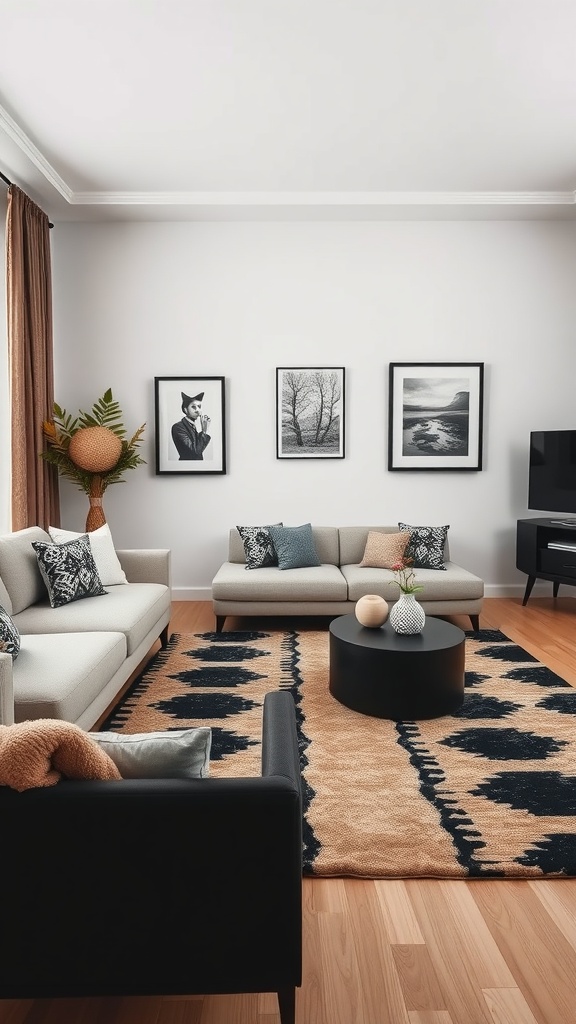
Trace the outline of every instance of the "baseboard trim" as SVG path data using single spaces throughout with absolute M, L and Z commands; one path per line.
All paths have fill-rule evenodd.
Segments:
M 485 598 L 492 598 L 503 597 L 510 598 L 523 598 L 525 591 L 525 584 L 509 584 L 507 585 L 485 585 Z M 530 597 L 552 597 L 552 583 L 548 581 L 537 581 L 534 585 Z M 571 597 L 576 598 L 576 588 L 565 585 L 560 585 L 558 597 Z
M 183 587 L 181 588 L 172 588 L 172 600 L 177 601 L 212 601 L 212 593 L 210 587 L 199 588 L 191 587 Z

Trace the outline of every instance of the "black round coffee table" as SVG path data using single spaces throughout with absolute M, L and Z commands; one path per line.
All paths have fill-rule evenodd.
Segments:
M 330 661 L 329 690 L 336 699 L 351 709 L 371 716 L 399 720 L 428 719 L 452 713 L 460 707 L 464 698 L 465 634 L 461 629 L 440 619 L 427 616 L 423 631 L 419 634 L 405 635 L 396 633 L 389 622 L 376 629 L 363 627 L 352 613 L 335 618 L 330 624 Z

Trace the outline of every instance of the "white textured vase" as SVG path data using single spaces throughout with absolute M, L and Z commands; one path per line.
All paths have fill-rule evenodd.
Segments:
M 425 612 L 421 605 L 417 602 L 414 594 L 407 594 L 401 593 L 397 602 L 392 606 L 389 617 L 391 625 L 396 632 L 402 634 L 413 634 L 421 632 L 425 623 Z
M 370 628 L 378 628 L 387 620 L 389 611 L 387 602 L 381 597 L 377 595 L 365 595 L 357 601 L 355 608 L 355 614 L 358 621 L 361 625 Z

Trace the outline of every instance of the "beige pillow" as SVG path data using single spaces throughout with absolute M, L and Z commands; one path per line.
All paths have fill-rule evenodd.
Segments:
M 410 532 L 388 533 L 369 531 L 364 554 L 359 567 L 387 568 L 391 569 L 403 556 L 410 537 Z

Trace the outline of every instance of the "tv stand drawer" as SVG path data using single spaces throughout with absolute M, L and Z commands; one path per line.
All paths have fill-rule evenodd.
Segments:
M 541 570 L 547 573 L 556 574 L 560 576 L 572 576 L 576 577 L 576 551 L 542 548 L 540 551 L 540 564 Z

